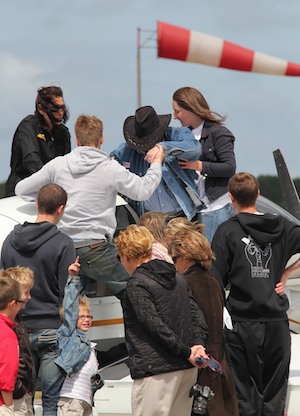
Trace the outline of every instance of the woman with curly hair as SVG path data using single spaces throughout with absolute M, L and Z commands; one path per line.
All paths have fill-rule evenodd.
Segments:
M 199 307 L 202 311 L 208 326 L 209 335 L 205 351 L 222 364 L 223 372 L 222 376 L 208 368 L 203 369 L 198 372 L 198 379 L 197 381 L 200 386 L 207 386 L 211 388 L 215 394 L 214 398 L 208 402 L 207 411 L 208 416 L 216 415 L 221 416 L 238 416 L 239 414 L 235 386 L 232 374 L 227 362 L 223 334 L 223 317 L 224 297 L 221 287 L 217 281 L 209 271 L 214 255 L 206 237 L 201 233 L 191 227 L 186 227 L 174 234 L 173 238 L 168 247 L 174 263 L 178 271 L 182 273 L 188 284 Z

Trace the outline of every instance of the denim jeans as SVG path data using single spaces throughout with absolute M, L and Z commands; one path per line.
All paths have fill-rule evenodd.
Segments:
M 230 218 L 233 212 L 233 208 L 231 204 L 228 204 L 224 206 L 224 207 L 217 210 L 203 213 L 200 212 L 198 215 L 198 221 L 205 225 L 204 233 L 210 243 L 211 243 L 214 235 L 219 225 L 224 222 Z
M 76 255 L 80 257 L 80 272 L 81 282 L 84 288 L 88 277 L 100 283 L 104 288 L 107 287 L 113 295 L 120 294 L 126 287 L 129 276 L 127 272 L 120 262 L 116 258 L 116 250 L 114 244 L 110 243 L 105 243 L 95 248 L 88 246 L 76 248 Z
M 29 337 L 31 344 L 31 349 L 33 361 L 33 372 L 34 378 L 39 380 L 42 396 L 43 416 L 57 416 L 57 403 L 60 395 L 60 391 L 65 378 L 59 368 L 54 362 L 55 358 L 57 358 L 59 352 L 58 348 L 57 329 L 41 329 L 43 330 L 29 331 Z

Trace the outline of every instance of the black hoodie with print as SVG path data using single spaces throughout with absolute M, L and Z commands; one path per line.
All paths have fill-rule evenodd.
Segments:
M 258 321 L 281 320 L 286 319 L 286 312 L 289 306 L 287 297 L 276 295 L 275 286 L 280 280 L 287 262 L 293 254 L 300 252 L 300 227 L 280 216 L 272 214 L 253 214 L 241 212 L 219 226 L 212 242 L 212 249 L 216 256 L 215 265 L 220 275 L 224 287 L 229 283 L 231 287 L 230 292 L 226 305 L 234 320 L 239 321 Z

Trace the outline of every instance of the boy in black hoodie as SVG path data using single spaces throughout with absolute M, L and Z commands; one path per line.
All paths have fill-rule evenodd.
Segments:
M 20 266 L 27 267 L 33 271 L 35 279 L 31 294 L 31 298 L 26 307 L 22 312 L 23 323 L 29 334 L 33 364 L 33 378 L 39 377 L 42 394 L 43 416 L 57 416 L 57 405 L 64 376 L 54 362 L 59 353 L 57 330 L 61 324 L 59 313 L 59 306 L 63 300 L 64 289 L 68 276 L 68 267 L 75 261 L 75 250 L 73 240 L 56 227 L 63 214 L 67 199 L 67 195 L 64 189 L 58 185 L 52 183 L 42 187 L 39 191 L 37 200 L 38 214 L 35 223 L 17 224 L 12 232 L 8 235 L 3 244 L 1 254 L 1 268 Z
M 241 416 L 283 416 L 288 381 L 290 357 L 290 335 L 287 314 L 289 303 L 284 291 L 288 271 L 283 275 L 286 264 L 292 255 L 300 251 L 300 227 L 278 215 L 258 213 L 256 207 L 256 200 L 259 194 L 259 185 L 257 179 L 251 174 L 242 172 L 234 175 L 228 183 L 229 196 L 238 214 L 219 226 L 212 242 L 212 249 L 216 256 L 215 265 L 225 286 L 230 285 L 230 291 L 226 304 L 233 322 L 233 330 L 224 329 L 229 352 L 231 365 L 236 385 Z

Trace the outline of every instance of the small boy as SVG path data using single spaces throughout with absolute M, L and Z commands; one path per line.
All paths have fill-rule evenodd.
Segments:
M 17 335 L 19 343 L 19 367 L 17 379 L 13 394 L 14 404 L 14 411 L 16 416 L 34 416 L 33 412 L 32 395 L 34 383 L 33 380 L 33 365 L 31 353 L 31 346 L 28 333 L 23 324 L 20 311 L 15 318 L 17 324 L 14 328 L 14 330 Z M 20 299 L 22 300 L 22 309 L 24 309 L 31 297 L 30 292 L 34 283 L 34 273 L 30 268 L 17 266 L 6 269 L 6 273 L 15 280 L 18 281 L 21 286 L 22 294 Z
M 5 270 L 0 270 L 0 347 L 0 416 L 9 416 L 14 415 L 13 406 L 13 392 L 17 376 L 19 364 L 18 339 L 12 328 L 17 324 L 13 321 L 20 310 L 22 305 L 21 296 L 21 287 L 19 283 L 8 275 Z
M 92 323 L 92 315 L 90 315 L 90 306 L 87 298 L 83 296 L 79 296 L 79 279 L 78 272 L 80 267 L 79 260 L 78 256 L 75 262 L 69 268 L 69 277 L 65 289 L 63 304 L 63 323 L 58 330 L 59 339 L 60 355 L 54 362 L 66 372 L 66 378 L 62 387 L 58 404 L 57 416 L 64 416 L 71 413 L 77 416 L 93 416 L 93 396 L 91 378 L 98 371 L 98 362 L 94 348 L 97 343 L 91 343 L 86 334 Z

